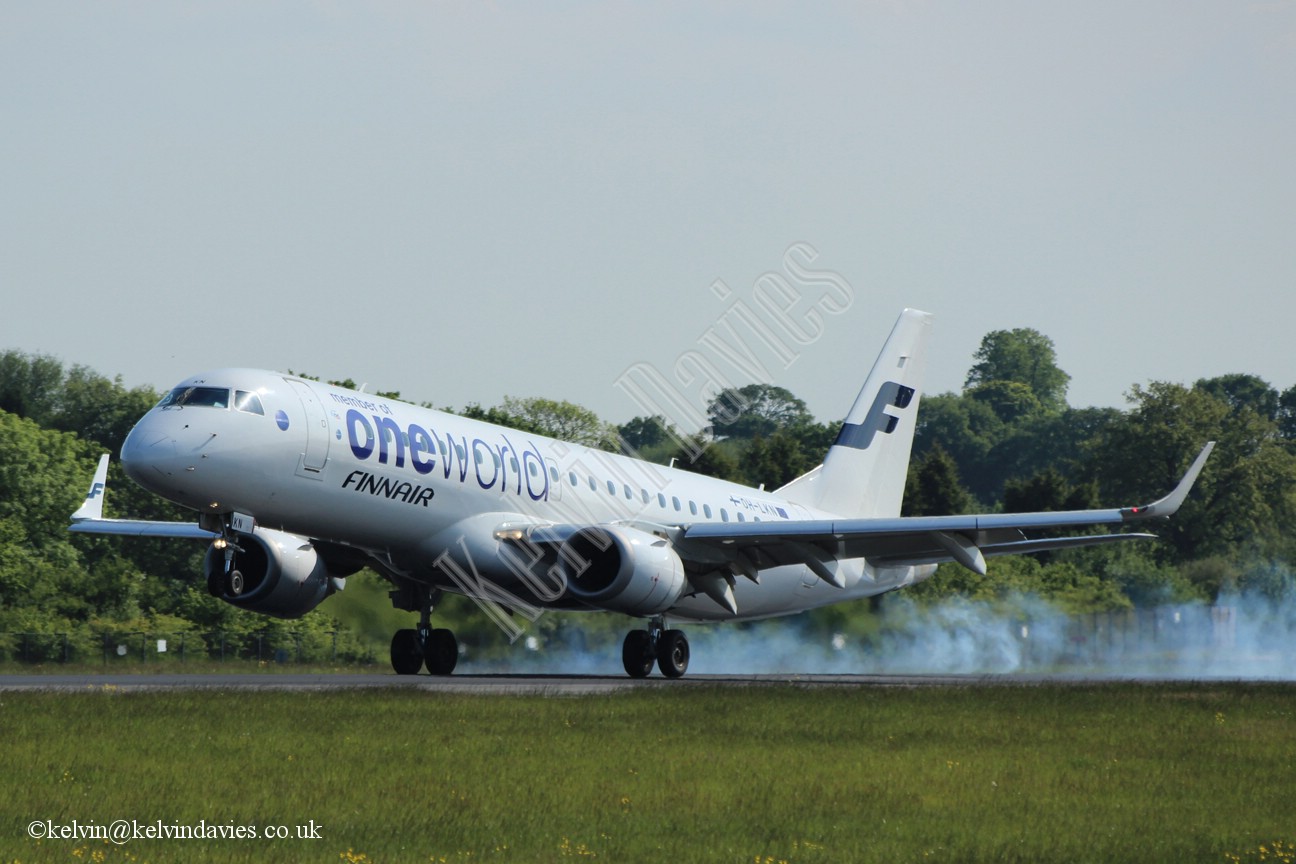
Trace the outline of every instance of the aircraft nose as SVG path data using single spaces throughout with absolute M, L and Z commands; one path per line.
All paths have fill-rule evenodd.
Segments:
M 120 459 L 126 475 L 139 484 L 149 488 L 149 481 L 171 476 L 176 462 L 177 442 L 169 432 L 158 428 L 151 421 L 151 416 L 146 415 L 129 433 L 123 444 Z

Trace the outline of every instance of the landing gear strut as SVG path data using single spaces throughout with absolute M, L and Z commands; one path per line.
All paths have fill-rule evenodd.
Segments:
M 421 613 L 418 627 L 399 630 L 394 634 L 391 645 L 391 662 L 396 673 L 400 675 L 416 675 L 425 664 L 431 675 L 451 675 L 458 661 L 458 644 L 453 632 L 448 629 L 430 627 L 430 618 L 435 602 L 441 597 L 441 592 L 420 586 L 417 592 L 417 610 Z M 393 592 L 393 603 L 399 608 L 409 608 L 400 604 L 397 594 L 408 593 L 403 591 Z
M 679 678 L 686 672 L 689 661 L 689 648 L 687 639 L 681 630 L 664 629 L 664 620 L 659 616 L 650 620 L 648 629 L 630 631 L 625 638 L 622 653 L 623 665 L 628 675 L 633 678 L 645 678 L 650 674 L 655 663 L 666 678 Z
M 244 576 L 237 567 L 234 553 L 244 551 L 236 544 L 233 531 L 227 526 L 222 526 L 222 535 L 214 541 L 215 548 L 223 550 L 224 563 L 223 570 L 219 572 L 214 570 L 208 575 L 207 584 L 209 593 L 216 597 L 237 597 L 243 593 L 245 586 Z

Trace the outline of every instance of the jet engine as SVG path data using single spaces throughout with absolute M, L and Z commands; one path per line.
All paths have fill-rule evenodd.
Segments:
M 660 614 L 675 604 L 688 584 L 681 560 L 667 540 L 636 529 L 616 526 L 598 526 L 581 529 L 563 542 L 559 550 L 559 562 L 567 582 L 569 595 L 592 607 L 639 616 Z
M 331 573 L 321 557 L 309 541 L 295 535 L 258 527 L 253 535 L 238 535 L 231 569 L 226 571 L 226 550 L 213 545 L 204 557 L 204 571 L 213 594 L 237 607 L 280 618 L 298 618 L 315 608 L 328 596 L 344 584 L 344 577 Z

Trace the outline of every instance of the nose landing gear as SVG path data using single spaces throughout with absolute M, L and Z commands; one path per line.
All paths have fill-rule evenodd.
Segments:
M 245 586 L 245 578 L 236 565 L 235 554 L 244 550 L 235 542 L 233 531 L 226 525 L 222 525 L 222 536 L 212 541 L 215 548 L 223 551 L 224 563 L 221 571 L 212 570 L 207 576 L 207 587 L 210 594 L 215 597 L 237 597 L 243 593 Z

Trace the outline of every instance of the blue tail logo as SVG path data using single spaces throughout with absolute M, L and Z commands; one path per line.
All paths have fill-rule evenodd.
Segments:
M 856 424 L 844 423 L 833 445 L 863 450 L 868 449 L 877 433 L 890 434 L 894 431 L 900 419 L 897 415 L 888 413 L 887 409 L 892 407 L 903 410 L 911 404 L 915 392 L 913 388 L 904 386 L 896 382 L 888 381 L 880 387 L 863 421 Z

